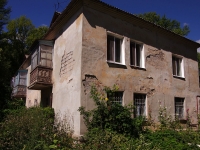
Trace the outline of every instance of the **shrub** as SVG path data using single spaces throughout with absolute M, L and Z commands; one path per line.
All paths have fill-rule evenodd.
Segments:
M 67 135 L 62 132 L 61 132 L 54 127 L 54 110 L 50 108 L 43 108 L 36 107 L 27 109 L 26 108 L 22 109 L 16 113 L 11 114 L 6 117 L 4 121 L 0 124 L 0 149 L 22 149 L 26 150 L 33 149 L 48 149 L 55 139 L 55 135 L 57 135 L 57 140 L 59 140 L 59 146 L 62 147 L 63 145 L 67 147 L 71 144 L 71 140 Z
M 137 137 L 142 131 L 142 126 L 144 119 L 143 117 L 133 118 L 132 117 L 133 106 L 132 105 L 124 106 L 118 104 L 112 103 L 112 100 L 109 100 L 106 96 L 105 98 L 105 93 L 110 94 L 116 90 L 117 90 L 117 87 L 115 86 L 111 89 L 107 87 L 103 88 L 104 89 L 100 91 L 99 92 L 95 86 L 92 86 L 91 91 L 91 97 L 94 101 L 96 105 L 96 108 L 90 111 L 86 111 L 85 107 L 80 107 L 79 110 L 84 119 L 86 125 L 89 131 L 90 130 L 94 128 L 98 128 L 103 130 L 105 129 L 109 129 L 118 133 Z

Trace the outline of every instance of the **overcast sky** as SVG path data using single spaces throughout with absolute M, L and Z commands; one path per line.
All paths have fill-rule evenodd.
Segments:
M 182 26 L 185 24 L 189 25 L 190 29 L 190 33 L 188 34 L 187 38 L 191 39 L 191 40 L 200 42 L 200 0 L 101 0 L 118 8 L 129 12 L 133 14 L 136 14 L 148 12 L 155 12 L 161 15 L 166 15 L 167 18 L 178 20 Z M 72 0 L 8 0 L 8 6 L 11 6 L 12 10 L 11 15 L 11 19 L 17 18 L 23 15 L 32 20 L 33 24 L 37 27 L 43 25 L 49 26 L 51 20 L 53 15 L 54 11 L 62 11 L 68 4 Z

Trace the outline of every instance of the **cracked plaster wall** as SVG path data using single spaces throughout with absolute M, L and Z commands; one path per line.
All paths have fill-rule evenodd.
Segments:
M 40 104 L 41 98 L 41 91 L 39 90 L 29 90 L 28 87 L 30 84 L 30 78 L 31 66 L 29 63 L 29 65 L 26 69 L 28 70 L 27 75 L 27 90 L 26 95 L 27 93 L 26 98 L 26 107 L 31 107 L 38 106 Z
M 53 83 L 53 97 L 52 106 L 55 110 L 55 114 L 56 112 L 60 118 L 64 118 L 67 115 L 71 114 L 72 119 L 73 123 L 71 122 L 69 123 L 74 125 L 70 128 L 74 131 L 74 135 L 80 135 L 80 115 L 78 111 L 77 111 L 80 106 L 81 92 L 81 59 L 82 37 L 82 19 L 83 15 L 82 15 L 80 10 L 60 29 L 60 31 L 55 40 L 53 59 L 53 73 L 52 77 Z
M 161 101 L 161 105 L 167 107 L 168 112 L 172 115 L 174 115 L 174 97 L 181 97 L 185 98 L 185 110 L 189 108 L 189 113 L 193 116 L 191 121 L 195 122 L 196 112 L 196 96 L 200 94 L 198 79 L 198 65 L 196 59 L 196 49 L 194 49 L 188 45 L 172 39 L 157 32 L 142 28 L 105 14 L 86 7 L 84 8 L 83 27 L 82 56 L 81 78 L 84 82 L 82 84 L 81 101 L 81 105 L 89 109 L 94 108 L 93 103 L 89 96 L 89 89 L 87 85 L 93 83 L 92 79 L 86 81 L 86 75 L 92 75 L 96 77 L 95 82 L 97 80 L 106 86 L 113 86 L 113 84 L 119 84 L 119 90 L 124 91 L 123 105 L 133 104 L 133 93 L 143 93 L 147 94 L 148 109 L 147 111 L 151 110 L 153 118 L 157 120 L 159 105 L 160 105 L 158 101 Z M 110 65 L 106 62 L 107 58 L 107 31 L 110 31 L 123 37 L 125 44 L 125 66 L 122 67 L 118 65 Z M 145 69 L 130 68 L 130 39 L 144 43 Z M 184 68 L 185 78 L 184 80 L 172 77 L 172 54 L 176 54 L 182 56 L 184 61 Z

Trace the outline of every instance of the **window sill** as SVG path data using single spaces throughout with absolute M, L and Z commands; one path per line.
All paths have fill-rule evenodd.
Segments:
M 178 79 L 185 80 L 185 77 L 184 77 L 173 75 L 173 77 Z
M 107 62 L 110 67 L 123 68 L 127 68 L 125 64 L 120 63 L 112 61 L 108 61 L 107 59 Z
M 141 70 L 145 70 L 146 72 L 146 68 L 143 68 L 139 66 L 131 65 L 130 66 L 131 68 Z
M 115 64 L 125 66 L 127 65 L 120 63 L 112 61 L 108 61 L 107 59 L 107 63 Z

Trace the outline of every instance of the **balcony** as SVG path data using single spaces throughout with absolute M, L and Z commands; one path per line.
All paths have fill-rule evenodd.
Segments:
M 18 70 L 17 74 L 13 77 L 11 82 L 12 92 L 11 97 L 19 98 L 23 98 L 26 97 L 27 81 L 26 83 L 27 79 L 27 70 Z
M 31 65 L 30 82 L 30 86 L 27 88 L 31 89 L 36 90 L 41 90 L 52 86 L 52 59 L 53 43 L 54 43 L 53 41 L 39 40 L 35 42 L 35 43 L 32 47 L 31 61 Z
M 48 68 L 41 66 L 37 66 L 30 74 L 30 86 L 27 88 L 37 90 L 41 90 L 45 88 L 53 86 L 52 85 L 52 68 Z
M 12 97 L 19 98 L 27 97 L 26 96 L 26 88 L 28 87 L 21 85 L 17 85 L 19 86 L 14 87 L 12 91 Z

